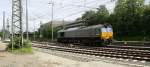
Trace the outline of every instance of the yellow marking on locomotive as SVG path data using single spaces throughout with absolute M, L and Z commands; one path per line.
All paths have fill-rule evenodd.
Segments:
M 101 37 L 101 38 L 105 40 L 110 39 L 114 38 L 113 37 L 113 32 L 102 32 Z

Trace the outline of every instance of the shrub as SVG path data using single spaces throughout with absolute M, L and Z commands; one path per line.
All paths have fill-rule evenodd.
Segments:
M 13 51 L 19 53 L 17 52 L 21 53 L 19 52 L 24 53 L 32 53 L 32 43 L 28 40 L 24 39 L 23 44 L 22 46 L 21 43 L 21 37 L 17 37 L 15 38 L 14 38 L 13 42 L 11 41 L 7 47 L 7 49 L 5 50 L 11 51 L 12 50 L 12 46 L 13 47 Z M 13 43 L 13 46 L 12 45 Z

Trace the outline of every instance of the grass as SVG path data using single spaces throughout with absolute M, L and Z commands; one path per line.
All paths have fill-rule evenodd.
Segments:
M 118 40 L 123 41 L 145 41 L 143 40 L 147 41 L 150 41 L 150 37 L 148 37 L 148 36 L 144 38 L 144 36 L 127 36 L 123 37 L 117 37 L 114 39 Z
M 21 43 L 21 38 L 19 37 L 15 37 L 17 38 L 14 38 L 13 42 L 11 41 L 7 47 L 6 49 L 9 53 L 10 52 L 17 54 L 32 54 L 33 53 L 32 44 L 29 40 L 24 39 L 23 44 L 22 46 Z M 13 47 L 13 51 L 12 48 L 12 46 Z M 13 46 L 12 45 L 13 43 Z
M 12 51 L 13 50 L 8 49 L 10 50 L 7 51 L 15 54 L 33 54 L 33 49 L 31 48 L 19 48 L 21 49 L 16 49 Z

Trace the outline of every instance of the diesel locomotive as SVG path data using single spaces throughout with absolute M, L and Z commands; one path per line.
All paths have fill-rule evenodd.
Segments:
M 77 43 L 81 44 L 96 45 L 94 44 L 99 45 L 101 45 L 103 43 L 107 43 L 107 44 L 112 42 L 113 36 L 113 29 L 111 25 L 107 24 L 100 24 L 98 25 L 89 26 L 85 27 L 77 27 L 65 29 L 58 31 L 58 33 L 57 42 L 62 43 L 68 43 L 66 44 L 73 43 L 71 44 Z

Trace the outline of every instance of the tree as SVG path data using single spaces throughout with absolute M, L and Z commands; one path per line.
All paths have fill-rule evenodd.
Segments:
M 126 13 L 127 8 L 125 7 L 127 7 L 126 2 L 126 0 L 118 0 L 116 6 L 114 10 L 114 14 L 118 16 L 123 15 L 125 13 Z
M 136 32 L 142 29 L 137 27 L 140 27 L 140 24 L 142 24 L 141 19 L 143 12 L 144 0 L 118 0 L 114 13 L 116 22 L 115 20 L 114 24 L 115 28 L 119 28 L 114 30 L 119 31 L 117 35 L 123 36 L 127 36 L 132 35 L 130 36 L 135 35 L 139 35 L 142 33 L 138 32 Z
M 108 21 L 109 13 L 109 12 L 105 6 L 106 5 L 101 5 L 98 9 L 97 13 L 97 17 L 96 17 L 98 21 L 99 25 L 101 23 L 106 23 Z
M 2 32 L 0 32 L 0 37 L 2 37 Z
M 96 19 L 95 21 L 96 13 L 96 12 L 91 10 L 84 13 L 86 14 L 83 14 L 82 19 L 84 22 L 82 22 L 87 24 L 85 25 L 91 25 L 96 24 Z
M 44 37 L 42 38 L 51 39 L 51 37 L 52 33 L 51 35 L 52 30 L 51 23 L 47 23 L 42 25 L 41 26 L 39 29 L 39 33 Z M 53 28 L 54 38 L 58 37 L 57 36 L 57 31 L 58 31 L 55 27 Z M 39 36 L 40 36 L 40 35 L 39 34 Z
M 150 34 L 149 30 L 150 32 L 150 27 L 149 29 L 150 23 L 150 5 L 146 5 L 148 6 L 145 6 L 145 9 L 143 15 L 143 19 L 142 17 L 143 21 L 142 28 L 143 29 L 143 33 L 146 33 L 143 35 L 149 35 Z
M 121 37 L 131 37 L 142 36 L 140 37 L 146 36 L 150 34 L 150 27 L 149 29 L 150 23 L 150 5 L 144 5 L 145 0 L 117 0 L 116 6 L 113 13 L 111 14 L 110 15 L 107 9 L 104 5 L 100 6 L 97 11 L 91 11 L 93 10 L 88 11 L 84 14 L 83 15 L 81 19 L 85 21 L 88 25 L 92 25 L 101 24 L 107 22 L 111 24 L 112 24 L 114 31 L 114 35 L 120 38 Z
M 109 13 L 109 12 L 105 6 L 106 5 L 104 5 L 100 6 L 97 10 L 98 11 L 93 11 L 91 10 L 84 13 L 86 14 L 83 14 L 82 19 L 83 21 L 84 19 L 84 23 L 85 21 L 87 25 L 93 25 L 100 24 L 104 23 L 108 21 Z

